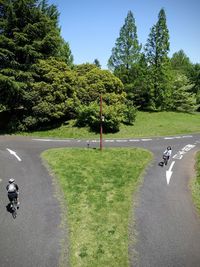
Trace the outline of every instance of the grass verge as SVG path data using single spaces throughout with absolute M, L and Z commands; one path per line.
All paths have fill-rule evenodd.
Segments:
M 52 149 L 44 152 L 42 156 L 48 164 L 57 178 L 64 193 L 64 201 L 67 206 L 68 214 L 66 214 L 69 227 L 70 253 L 70 260 L 71 266 L 76 267 L 82 266 L 87 267 L 103 267 L 107 266 L 112 267 L 125 267 L 129 266 L 128 253 L 128 244 L 129 236 L 128 229 L 129 219 L 131 215 L 132 197 L 138 186 L 143 170 L 152 157 L 148 151 L 141 149 L 124 149 L 120 148 L 106 149 L 102 151 L 91 149 L 68 149 Z
M 196 155 L 196 163 L 195 167 L 196 171 L 196 176 L 191 182 L 192 196 L 196 207 L 200 214 L 200 153 L 199 151 Z
M 114 134 L 104 134 L 104 138 L 117 138 L 140 137 L 161 136 L 181 134 L 198 133 L 200 132 L 200 113 L 190 114 L 186 113 L 170 112 L 138 112 L 137 115 L 136 120 L 133 126 L 121 125 L 119 132 Z M 91 133 L 88 128 L 78 128 L 74 126 L 74 122 L 70 121 L 68 125 L 63 125 L 57 128 L 46 131 L 40 131 L 28 133 L 19 133 L 25 135 L 29 135 L 41 137 L 69 138 L 99 138 L 99 134 Z

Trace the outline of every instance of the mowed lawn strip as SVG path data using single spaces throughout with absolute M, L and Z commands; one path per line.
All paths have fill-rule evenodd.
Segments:
M 195 178 L 191 180 L 191 186 L 193 199 L 196 207 L 199 213 L 200 213 L 200 150 L 196 155 L 196 163 L 195 167 L 196 171 L 196 176 Z
M 174 112 L 138 112 L 137 115 L 136 120 L 133 126 L 124 125 L 122 124 L 119 132 L 112 134 L 104 134 L 104 138 L 124 138 L 139 137 L 162 136 L 182 134 L 200 133 L 200 113 L 190 114 L 186 113 Z M 41 137 L 67 138 L 99 138 L 99 133 L 96 134 L 92 132 L 87 128 L 78 128 L 74 126 L 74 121 L 70 121 L 68 125 L 63 125 L 57 128 L 46 131 L 39 131 L 27 133 L 19 133 L 25 135 L 29 135 Z
M 67 206 L 68 214 L 66 214 L 69 227 L 70 251 L 70 258 L 71 266 L 76 267 L 80 266 L 89 267 L 103 267 L 107 266 L 112 267 L 124 267 L 129 266 L 128 253 L 128 245 L 129 237 L 128 228 L 132 207 L 133 194 L 136 190 L 141 179 L 143 171 L 152 157 L 151 153 L 145 150 L 133 148 L 129 149 L 118 148 L 104 149 L 103 151 L 91 149 L 68 149 L 64 148 L 45 151 L 42 156 L 47 162 L 50 167 L 57 178 L 64 193 L 64 200 Z

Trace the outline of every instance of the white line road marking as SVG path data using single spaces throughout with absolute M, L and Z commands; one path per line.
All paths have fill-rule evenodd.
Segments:
M 16 153 L 16 152 L 11 150 L 7 148 L 7 149 L 10 154 L 15 156 L 18 160 L 19 161 L 21 161 L 21 159 Z
M 105 142 L 114 142 L 114 140 L 105 140 Z
M 179 152 L 178 154 L 176 154 L 172 157 L 175 159 L 182 159 L 183 155 L 182 156 Z
M 0 177 L 0 182 L 2 182 L 2 179 Z
M 143 141 L 152 141 L 152 139 L 140 139 Z
M 116 142 L 127 142 L 129 140 L 123 140 L 125 139 L 121 140 L 116 140 Z
M 51 139 L 31 139 L 34 141 L 38 141 L 51 142 L 69 142 L 72 140 L 64 140 L 60 139 L 56 140 L 55 138 L 55 140 Z
M 130 142 L 139 142 L 141 140 L 137 139 L 129 139 Z
M 174 159 L 182 159 L 184 154 L 185 154 L 197 145 L 193 144 L 193 145 L 190 144 L 187 145 L 181 149 L 178 153 L 173 156 Z
M 165 140 L 170 140 L 184 138 L 191 138 L 194 136 L 190 135 L 185 135 L 187 136 L 180 136 L 168 137 L 164 137 Z
M 166 176 L 167 184 L 169 185 L 171 177 L 173 172 L 172 173 L 172 169 L 175 163 L 175 161 L 173 161 L 170 166 L 169 170 L 167 171 L 166 172 Z
M 194 145 L 189 144 L 187 145 L 183 148 L 182 149 L 182 150 L 187 152 L 196 146 Z

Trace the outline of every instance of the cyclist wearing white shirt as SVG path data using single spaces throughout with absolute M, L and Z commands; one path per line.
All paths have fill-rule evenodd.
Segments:
M 163 155 L 163 159 L 165 159 L 166 157 L 167 161 L 168 161 L 171 156 L 172 152 L 171 146 L 168 146 L 166 150 L 164 151 Z
M 12 177 L 10 180 L 9 178 L 9 183 L 6 187 L 8 194 L 8 196 L 10 203 L 15 199 L 17 200 L 17 204 L 19 208 L 19 202 L 18 198 L 19 194 L 19 188 L 17 184 L 16 184 L 14 179 Z

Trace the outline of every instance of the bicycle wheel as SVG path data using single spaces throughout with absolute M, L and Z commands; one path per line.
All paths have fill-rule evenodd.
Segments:
M 15 219 L 17 216 L 17 212 L 15 203 L 13 201 L 12 210 L 12 217 Z
M 15 220 L 17 216 L 17 212 L 15 210 L 12 214 L 12 216 Z

